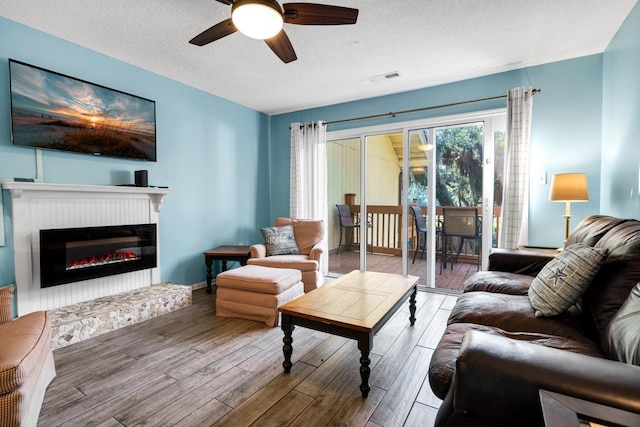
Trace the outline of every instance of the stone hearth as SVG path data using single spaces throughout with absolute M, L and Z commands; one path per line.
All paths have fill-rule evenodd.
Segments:
M 191 287 L 169 284 L 159 284 L 62 307 L 48 311 L 52 321 L 52 348 L 57 349 L 111 331 L 177 310 L 191 305 Z

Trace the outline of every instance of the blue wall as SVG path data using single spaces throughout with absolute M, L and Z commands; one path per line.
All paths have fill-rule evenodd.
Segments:
M 149 185 L 167 185 L 173 190 L 164 200 L 160 212 L 161 280 L 181 284 L 194 284 L 206 279 L 202 252 L 217 245 L 247 243 L 262 240 L 257 227 L 270 223 L 269 210 L 268 162 L 269 117 L 256 111 L 222 99 L 11 21 L 0 17 L 0 150 L 0 177 L 35 177 L 35 150 L 11 146 L 10 139 L 8 57 L 156 101 L 158 161 L 154 163 L 93 157 L 77 154 L 43 151 L 44 181 L 55 183 L 112 185 L 133 182 L 133 170 L 149 169 Z M 7 191 L 3 191 L 6 238 L 6 247 L 0 247 L 0 286 L 14 281 L 13 251 L 11 237 L 10 198 Z
M 530 192 L 530 221 L 529 244 L 541 246 L 561 246 L 564 234 L 564 204 L 548 202 L 549 182 L 553 174 L 565 172 L 582 172 L 587 173 L 590 187 L 590 202 L 572 204 L 573 226 L 578 220 L 599 211 L 600 151 L 602 104 L 602 55 L 594 55 L 444 85 L 391 95 L 279 115 L 271 117 L 272 195 L 272 216 L 287 215 L 289 205 L 289 123 L 322 120 L 329 121 L 444 104 L 505 94 L 511 87 L 530 86 L 543 90 L 534 99 L 532 132 L 531 161 L 532 182 Z M 353 128 L 505 107 L 507 100 L 497 100 L 364 121 L 351 122 L 340 126 L 329 126 L 328 131 L 348 128 Z M 535 179 L 540 172 L 547 172 L 547 184 L 539 185 Z
M 623 217 L 640 218 L 640 138 L 638 128 L 640 118 L 640 5 L 636 5 L 603 55 L 603 94 L 602 172 L 601 189 L 601 209 L 602 213 Z

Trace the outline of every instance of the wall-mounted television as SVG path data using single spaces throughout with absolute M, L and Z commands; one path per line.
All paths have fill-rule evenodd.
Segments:
M 136 96 L 10 59 L 9 63 L 11 112 L 11 131 L 12 143 L 17 146 L 68 151 L 93 155 L 152 161 L 156 161 L 156 126 L 154 101 Z

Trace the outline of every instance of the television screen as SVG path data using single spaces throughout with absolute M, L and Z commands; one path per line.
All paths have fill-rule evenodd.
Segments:
M 108 88 L 10 59 L 9 61 L 12 143 L 17 146 L 68 151 L 103 156 L 152 161 L 156 161 L 155 102 L 150 100 Z

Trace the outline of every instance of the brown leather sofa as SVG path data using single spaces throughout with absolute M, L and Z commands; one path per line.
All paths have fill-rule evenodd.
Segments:
M 591 216 L 580 222 L 566 244 L 580 243 L 609 250 L 606 260 L 578 302 L 560 315 L 549 317 L 535 317 L 527 292 L 534 277 L 553 256 L 524 251 L 495 250 L 489 257 L 489 271 L 479 272 L 469 278 L 449 317 L 447 328 L 433 355 L 429 369 L 429 382 L 434 393 L 443 400 L 436 419 L 435 426 L 544 426 L 539 390 L 545 390 L 634 413 L 640 413 L 640 336 L 640 221 L 601 216 Z

